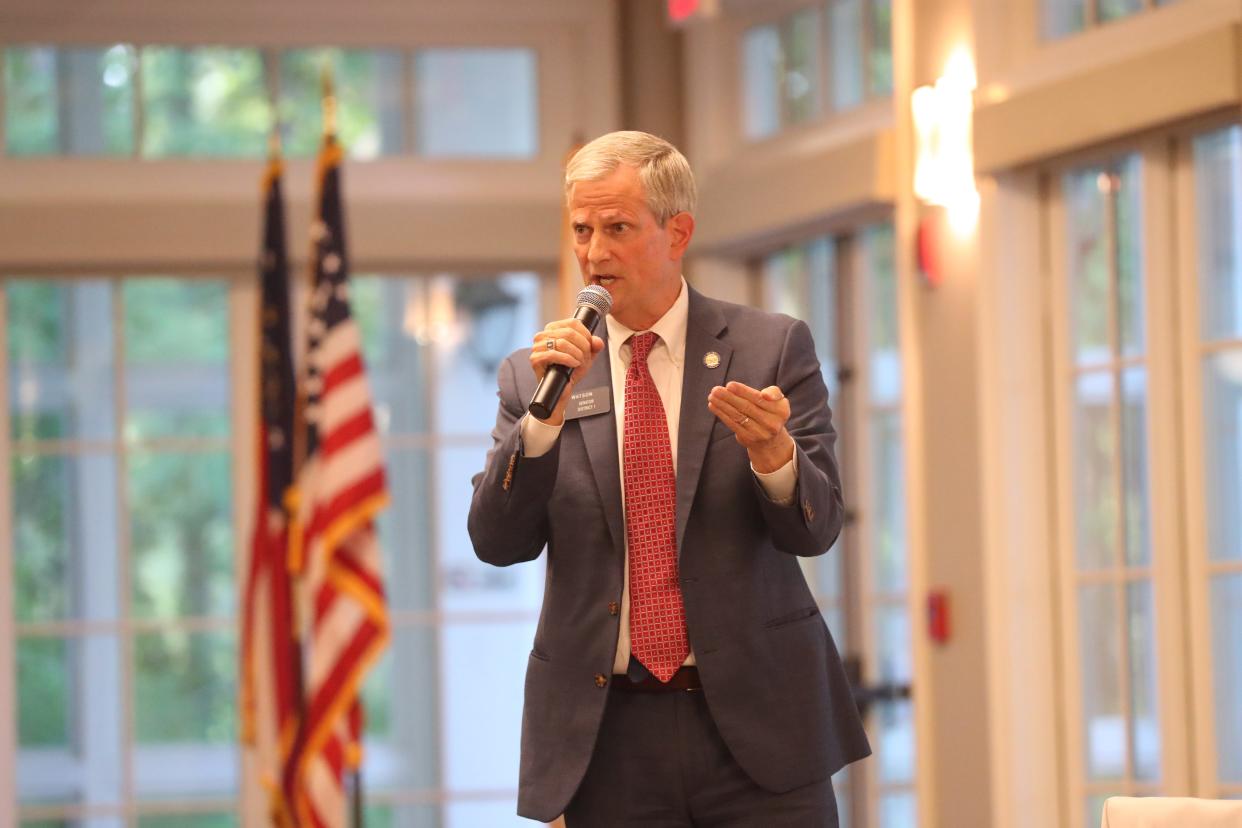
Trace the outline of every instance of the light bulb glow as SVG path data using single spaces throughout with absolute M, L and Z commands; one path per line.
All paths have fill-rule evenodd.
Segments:
M 975 185 L 972 137 L 973 93 L 977 82 L 973 62 L 968 51 L 963 47 L 954 51 L 946 63 L 944 73 L 934 85 L 917 88 L 911 96 L 912 115 L 917 139 L 914 191 L 917 197 L 929 204 L 945 207 L 949 215 L 949 226 L 960 235 L 970 234 L 976 225 L 979 208 L 979 195 Z

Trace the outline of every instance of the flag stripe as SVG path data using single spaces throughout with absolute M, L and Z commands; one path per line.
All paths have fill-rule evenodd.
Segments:
M 363 364 L 359 354 L 355 352 L 345 356 L 334 365 L 324 371 L 324 395 L 329 394 L 334 388 L 343 385 L 346 381 L 363 375 Z
M 288 270 L 279 161 L 271 163 L 265 177 L 265 210 L 264 245 L 259 268 L 262 292 L 259 322 L 257 441 L 255 447 L 256 494 L 249 561 L 243 593 L 241 651 L 242 737 L 254 757 L 258 778 L 266 792 L 272 825 L 292 828 L 295 824 L 288 809 L 292 764 L 291 750 L 301 708 L 301 654 L 293 623 L 292 585 L 287 565 L 289 517 L 285 499 L 292 480 L 292 444 L 295 396 L 288 294 Z
M 365 376 L 359 374 L 342 378 L 320 398 L 318 424 L 321 434 L 329 433 L 338 427 L 340 423 L 353 417 L 359 412 L 370 408 L 369 395 Z
M 369 407 L 364 407 L 354 413 L 352 417 L 343 421 L 334 429 L 328 432 L 323 442 L 323 451 L 325 455 L 331 457 L 356 443 L 361 446 L 365 446 L 370 450 L 374 448 L 369 440 L 364 442 L 362 438 L 374 435 L 374 425 L 372 413 Z
M 340 147 L 328 137 L 320 154 L 319 213 L 314 228 L 314 279 L 308 335 L 305 418 L 307 457 L 298 475 L 298 553 L 292 557 L 302 578 L 305 604 L 310 616 L 304 716 L 296 741 L 297 812 L 306 828 L 343 828 L 346 824 L 346 787 L 343 776 L 361 756 L 354 720 L 360 721 L 360 686 L 386 644 L 389 633 L 375 517 L 388 501 L 382 450 L 373 415 L 360 334 L 349 307 L 348 267 L 339 181 Z
M 373 517 L 386 503 L 386 490 L 384 484 L 383 472 L 376 470 L 356 482 L 316 509 L 308 536 L 322 536 L 322 543 L 330 549 L 334 547 L 353 530 Z M 372 503 L 372 499 L 379 501 Z

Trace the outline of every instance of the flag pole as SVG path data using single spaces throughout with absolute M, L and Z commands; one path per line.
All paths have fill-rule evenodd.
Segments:
M 353 816 L 352 814 L 352 823 L 355 828 L 364 828 L 363 798 L 362 783 L 361 765 L 357 765 L 352 772 L 352 780 L 353 784 L 351 794 Z
M 336 143 L 337 129 L 337 101 L 331 63 L 326 61 L 321 71 L 323 132 L 325 147 Z M 350 799 L 352 824 L 354 828 L 365 828 L 363 788 L 361 762 L 355 762 L 351 772 L 352 780 Z M 356 704 L 361 704 L 360 698 Z
M 335 140 L 337 129 L 337 101 L 334 89 L 334 82 L 330 63 L 325 62 L 321 75 L 322 85 L 322 109 L 324 133 L 324 138 Z

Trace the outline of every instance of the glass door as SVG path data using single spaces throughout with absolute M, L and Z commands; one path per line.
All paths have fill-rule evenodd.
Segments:
M 1192 711 L 1196 794 L 1213 798 L 1242 798 L 1242 127 L 1233 125 L 1193 135 L 1181 143 L 1178 153 L 1179 234 L 1185 241 L 1180 268 L 1185 275 L 1182 308 L 1182 371 L 1187 391 L 1182 395 L 1187 451 L 1186 495 L 1189 557 L 1187 586 L 1193 684 Z
M 846 235 L 820 237 L 766 256 L 759 267 L 763 307 L 803 319 L 811 328 L 830 397 L 838 439 L 835 452 L 842 469 L 847 518 L 841 537 L 826 555 L 804 561 L 805 572 L 854 680 L 874 756 L 841 772 L 834 780 L 844 826 L 910 828 L 917 824 L 914 723 L 910 689 L 912 678 L 911 637 L 908 597 L 902 417 L 902 376 L 898 344 L 893 225 L 881 222 Z
M 1242 498 L 1242 126 L 1198 127 L 1151 139 L 1127 151 L 1052 171 L 1048 178 L 1047 218 L 1055 471 L 1063 780 L 1070 826 L 1097 826 L 1107 795 L 1171 795 L 1242 799 Z

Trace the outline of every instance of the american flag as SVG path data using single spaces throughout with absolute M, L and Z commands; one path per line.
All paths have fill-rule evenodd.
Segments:
M 288 563 L 288 514 L 285 500 L 292 484 L 295 389 L 291 345 L 288 276 L 280 161 L 273 158 L 264 180 L 265 220 L 263 248 L 259 266 L 261 287 L 259 374 L 259 423 L 256 456 L 258 484 L 252 541 L 243 608 L 241 659 L 243 707 L 243 742 L 252 748 L 267 795 L 271 825 L 292 825 L 289 792 L 284 786 L 301 712 L 301 651 L 294 624 L 292 583 Z
M 375 518 L 388 501 L 379 438 L 372 417 L 371 397 L 364 370 L 360 333 L 350 311 L 348 271 L 340 183 L 341 147 L 330 134 L 320 151 L 318 215 L 312 228 L 314 275 L 307 332 L 305 403 L 305 460 L 298 473 L 296 542 L 301 554 L 293 564 L 302 575 L 309 621 L 304 719 L 298 740 L 292 780 L 298 824 L 306 828 L 344 828 L 347 814 L 345 774 L 361 764 L 361 683 L 387 643 L 389 630 Z

